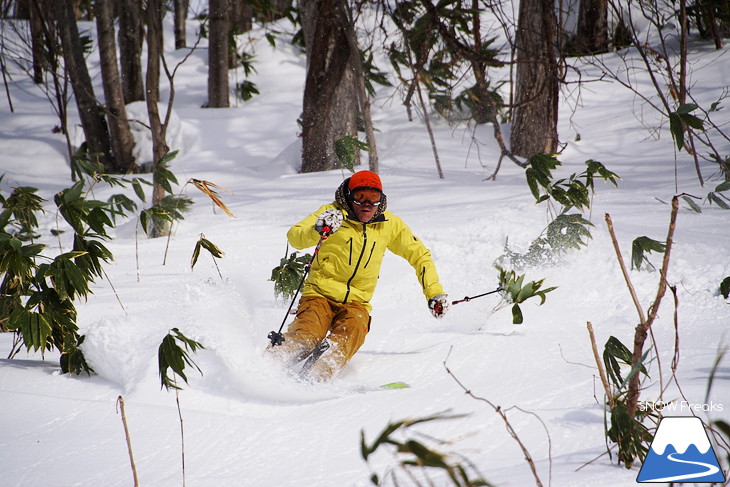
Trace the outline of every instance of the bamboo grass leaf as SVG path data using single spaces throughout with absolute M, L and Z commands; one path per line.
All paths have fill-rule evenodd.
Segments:
M 208 181 L 195 179 L 191 179 L 190 182 L 192 182 L 194 186 L 209 197 L 214 203 L 214 204 L 220 208 L 227 214 L 231 217 L 235 217 L 234 215 L 220 199 L 216 191 L 211 188 L 216 188 L 231 193 L 231 191 L 223 187 Z

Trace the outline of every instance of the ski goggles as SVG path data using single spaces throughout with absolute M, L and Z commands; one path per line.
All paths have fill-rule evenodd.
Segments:
M 352 191 L 352 195 L 353 203 L 357 205 L 369 204 L 373 206 L 379 206 L 381 203 L 382 194 L 379 190 L 371 189 L 364 188 L 362 189 L 356 189 Z

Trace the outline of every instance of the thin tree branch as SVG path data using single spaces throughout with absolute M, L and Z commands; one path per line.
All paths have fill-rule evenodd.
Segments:
M 463 391 L 468 395 L 474 399 L 488 404 L 502 419 L 509 434 L 517 443 L 522 451 L 525 459 L 529 466 L 538 487 L 543 487 L 533 460 L 529 452 L 524 444 L 519 437 L 507 418 L 504 410 L 499 406 L 494 405 L 492 402 L 485 398 L 477 396 L 458 379 L 449 368 L 447 363 L 451 350 L 450 348 L 449 353 L 443 363 L 443 365 L 446 371 Z M 519 408 L 515 408 L 521 411 L 534 415 L 534 413 L 530 413 Z M 548 434 L 548 444 L 551 444 L 550 438 Z M 545 427 L 544 422 L 538 418 L 543 425 Z
M 611 391 L 609 383 L 606 376 L 605 371 L 601 362 L 595 339 L 593 327 L 590 321 L 587 323 L 587 327 L 595 361 L 598 368 L 599 374 L 610 408 L 613 408 L 615 404 L 615 398 Z
M 609 214 L 605 213 L 605 218 L 608 228 L 614 247 L 620 267 L 635 306 L 639 316 L 640 323 L 646 322 L 645 321 L 644 313 L 628 274 L 614 231 L 612 220 Z
M 125 412 L 123 396 L 119 395 L 117 402 L 121 414 L 125 435 L 131 467 L 133 475 L 134 486 L 138 487 L 139 485 L 138 477 L 134 460 L 133 453 L 129 431 Z

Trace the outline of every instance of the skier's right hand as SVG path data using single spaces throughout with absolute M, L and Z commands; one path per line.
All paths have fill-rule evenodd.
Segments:
M 428 306 L 432 314 L 436 318 L 441 318 L 445 315 L 449 308 L 449 303 L 447 294 L 439 294 L 431 298 L 428 302 Z
M 340 226 L 343 220 L 343 216 L 340 210 L 332 208 L 325 211 L 319 215 L 315 223 L 314 228 L 320 235 L 325 235 L 325 231 L 327 235 L 334 233 Z

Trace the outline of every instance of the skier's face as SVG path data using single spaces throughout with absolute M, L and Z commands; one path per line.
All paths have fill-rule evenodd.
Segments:
M 356 188 L 352 194 L 352 206 L 358 219 L 362 222 L 369 222 L 375 215 L 378 205 L 380 205 L 382 200 L 382 194 L 378 189 L 364 188 Z
M 360 205 L 352 205 L 355 213 L 360 222 L 369 222 L 374 217 L 377 207 L 369 203 L 364 203 Z

